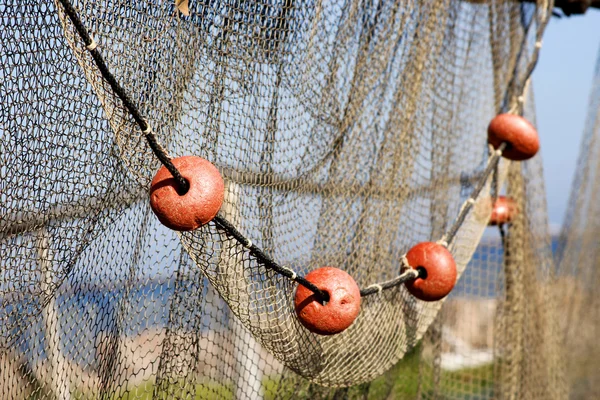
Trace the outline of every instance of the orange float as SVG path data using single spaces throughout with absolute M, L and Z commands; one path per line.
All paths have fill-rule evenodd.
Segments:
M 309 273 L 305 278 L 329 295 L 329 300 L 323 304 L 318 301 L 314 293 L 303 286 L 298 286 L 295 296 L 295 311 L 300 321 L 309 331 L 322 335 L 332 335 L 342 332 L 352 324 L 359 314 L 361 301 L 360 289 L 352 277 L 346 272 L 334 267 L 322 267 Z
M 437 301 L 443 298 L 449 294 L 455 285 L 457 277 L 457 270 L 456 265 L 451 253 L 444 246 L 431 242 L 422 242 L 411 248 L 406 254 L 406 258 L 411 268 L 415 269 L 419 272 L 419 276 L 415 279 L 405 283 L 407 290 L 415 297 L 424 301 Z
M 217 168 L 210 162 L 202 158 L 194 156 L 185 156 L 170 160 L 189 184 L 189 189 L 186 193 L 180 194 L 175 180 L 169 171 L 164 166 L 159 169 L 151 183 L 150 196 L 150 204 L 153 211 L 162 224 L 173 230 L 182 231 L 188 231 L 193 230 L 211 221 L 216 215 L 220 209 L 224 198 L 224 182 Z
M 518 211 L 516 202 L 510 198 L 503 196 L 498 196 L 493 206 L 491 216 L 488 224 L 492 226 L 505 224 L 511 222 L 514 217 Z
M 534 126 L 521 116 L 510 114 L 498 114 L 490 123 L 488 127 L 488 141 L 496 150 L 502 142 L 507 142 L 507 147 L 503 152 L 502 156 L 510 160 L 519 161 L 530 159 L 538 152 L 540 145 L 539 137 L 537 131 Z

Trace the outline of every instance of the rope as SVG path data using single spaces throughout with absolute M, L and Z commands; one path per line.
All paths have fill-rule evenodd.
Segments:
M 261 249 L 255 245 L 232 225 L 228 220 L 218 215 L 213 220 L 217 226 L 221 228 L 229 235 L 235 239 L 241 244 L 248 249 L 250 253 L 266 267 L 294 281 L 312 291 L 319 301 L 323 303 L 329 301 L 329 295 L 327 292 L 323 291 L 302 276 L 298 275 L 291 269 L 280 265 Z
M 102 76 L 114 92 L 122 100 L 124 106 L 140 128 L 154 154 L 173 176 L 179 189 L 181 196 L 189 190 L 189 183 L 174 165 L 168 153 L 159 142 L 151 127 L 127 93 L 111 72 L 98 49 L 98 45 L 89 34 L 75 9 L 69 0 L 59 0 L 65 12 L 71 21 L 93 59 Z M 329 294 L 318 287 L 291 269 L 280 265 L 261 249 L 255 245 L 232 225 L 227 219 L 217 215 L 213 220 L 216 225 L 248 249 L 251 255 L 266 267 L 282 275 L 312 291 L 321 303 L 329 302 Z M 491 173 L 495 170 L 502 153 L 507 147 L 507 143 L 502 143 L 496 151 L 492 151 L 488 159 L 487 166 L 470 196 L 462 205 L 458 215 L 453 224 L 437 243 L 445 247 L 449 246 L 452 242 L 478 197 Z M 403 272 L 398 276 L 390 280 L 373 284 L 360 291 L 361 296 L 368 296 L 397 286 L 420 277 L 425 278 L 418 269 L 414 269 L 409 266 L 404 254 L 402 260 Z M 538 40 L 535 47 L 533 58 L 527 69 L 526 76 L 518 99 L 522 99 L 530 76 L 537 62 L 542 41 Z M 538 37 L 545 26 L 546 21 L 537 30 Z
M 452 242 L 461 226 L 464 222 L 469 212 L 475 203 L 477 198 L 485 185 L 488 178 L 495 169 L 503 152 L 507 148 L 507 143 L 502 143 L 495 152 L 493 151 L 488 159 L 487 165 L 476 186 L 468 199 L 462 205 L 458 215 L 451 227 L 448 230 L 442 237 L 440 241 L 448 245 Z
M 415 269 L 407 269 L 401 274 L 395 278 L 384 282 L 371 285 L 364 289 L 360 291 L 361 296 L 367 296 L 372 294 L 379 293 L 383 290 L 389 289 L 415 279 L 419 277 L 419 272 Z
M 152 151 L 173 176 L 179 189 L 181 196 L 189 190 L 189 183 L 173 164 L 169 155 L 161 144 L 146 120 L 125 90 L 118 82 L 108 67 L 98 49 L 98 45 L 89 34 L 87 29 L 81 20 L 77 12 L 69 0 L 59 0 L 65 12 L 71 21 L 93 59 L 102 76 L 122 102 L 143 133 Z M 218 215 L 213 221 L 229 234 L 249 249 L 250 253 L 267 267 L 312 291 L 320 302 L 326 302 L 330 299 L 328 293 L 319 289 L 318 287 L 290 269 L 279 265 L 274 260 L 241 234 L 230 222 Z
M 159 160 L 168 170 L 174 178 L 179 189 L 179 194 L 185 194 L 189 189 L 189 184 L 173 164 L 168 154 L 158 142 L 157 138 L 137 107 L 110 71 L 98 49 L 98 45 L 90 35 L 73 6 L 69 0 L 59 0 L 65 12 L 73 24 L 84 44 L 94 60 L 97 67 L 105 81 L 109 84 L 114 93 L 120 98 L 123 104 L 144 134 L 150 147 Z

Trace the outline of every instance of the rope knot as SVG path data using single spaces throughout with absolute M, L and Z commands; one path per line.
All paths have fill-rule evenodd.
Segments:
M 96 49 L 98 46 L 97 42 L 92 38 L 91 37 L 91 42 L 87 45 L 85 46 L 88 51 L 92 51 Z

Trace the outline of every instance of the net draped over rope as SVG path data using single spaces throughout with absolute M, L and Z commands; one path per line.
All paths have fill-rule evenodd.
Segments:
M 7 384 L 10 399 L 34 392 L 58 397 L 128 392 L 148 381 L 155 397 L 216 396 L 328 396 L 326 387 L 347 387 L 392 376 L 399 361 L 430 342 L 443 304 L 417 301 L 401 285 L 363 298 L 360 316 L 346 332 L 325 338 L 308 332 L 298 321 L 293 309 L 294 282 L 268 268 L 240 242 L 213 223 L 192 232 L 176 234 L 161 226 L 148 209 L 147 188 L 159 165 L 136 120 L 100 72 L 90 50 L 97 51 L 170 156 L 192 154 L 207 158 L 221 170 L 227 185 L 221 216 L 282 265 L 302 275 L 327 264 L 347 271 L 362 288 L 394 278 L 402 272 L 401 257 L 415 242 L 438 239 L 448 230 L 485 168 L 489 156 L 485 133 L 488 121 L 499 111 L 522 112 L 527 81 L 550 9 L 547 3 L 439 1 L 190 1 L 188 17 L 179 12 L 173 2 L 73 1 L 73 6 L 96 44 L 86 46 L 59 3 L 0 2 L 0 59 L 2 160 L 0 241 L 3 254 L 1 289 L 1 344 L 20 384 Z M 497 176 L 490 177 L 450 246 L 461 275 L 478 244 L 489 217 L 493 185 L 503 186 L 510 166 L 502 160 Z

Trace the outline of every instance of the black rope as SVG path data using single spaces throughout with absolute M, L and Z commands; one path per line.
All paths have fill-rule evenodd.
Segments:
M 232 225 L 227 219 L 217 215 L 213 220 L 217 226 L 221 228 L 228 234 L 249 250 L 250 253 L 266 267 L 294 281 L 312 291 L 321 303 L 329 301 L 329 294 L 322 290 L 302 276 L 296 274 L 291 270 L 280 265 L 261 249 L 255 245 Z M 394 287 L 411 280 L 416 279 L 417 276 L 404 273 L 399 276 L 389 281 L 374 285 L 360 291 L 361 296 L 366 296 Z
M 189 189 L 189 183 L 181 174 L 171 161 L 169 156 L 164 149 L 158 142 L 156 137 L 152 132 L 149 126 L 137 107 L 110 71 L 105 61 L 96 47 L 89 50 L 102 76 L 122 102 L 125 107 L 133 118 L 144 134 L 152 151 L 173 176 L 178 186 L 180 194 L 185 194 Z M 71 21 L 85 45 L 88 48 L 95 43 L 80 18 L 77 12 L 69 0 L 59 0 L 65 12 Z
M 499 224 L 498 226 L 501 238 L 502 247 L 506 249 L 506 243 L 507 245 L 506 238 L 507 240 L 506 234 L 505 227 L 504 229 L 504 224 Z
M 189 183 L 173 164 L 169 156 L 160 144 L 142 115 L 123 87 L 119 83 L 111 72 L 102 56 L 96 47 L 90 48 L 95 43 L 80 18 L 77 12 L 69 0 L 59 0 L 65 11 L 94 60 L 102 76 L 114 92 L 121 100 L 123 104 L 144 134 L 152 151 L 173 176 L 178 186 L 180 194 L 185 194 L 189 189 Z M 269 256 L 243 236 L 230 222 L 221 217 L 217 216 L 214 221 L 249 250 L 251 254 L 255 257 L 266 267 L 297 282 L 313 292 L 321 303 L 329 301 L 329 294 L 301 276 L 297 275 L 292 271 L 279 265 Z
M 110 71 L 106 63 L 97 48 L 93 47 L 95 43 L 80 18 L 77 12 L 69 0 L 59 0 L 65 11 L 94 60 L 102 76 L 116 94 L 144 134 L 152 151 L 173 176 L 178 186 L 180 194 L 185 194 L 189 189 L 189 183 L 181 174 L 173 164 L 169 156 L 161 145 L 137 107 Z M 321 303 L 329 301 L 329 294 L 293 271 L 280 265 L 261 249 L 253 244 L 228 221 L 224 217 L 216 216 L 213 221 L 227 233 L 248 249 L 253 256 L 266 267 L 294 281 L 312 291 Z M 500 158 L 499 154 L 495 152 L 491 156 L 487 166 L 476 187 L 469 198 L 474 200 L 465 204 L 455 221 L 444 237 L 447 243 L 451 242 L 464 222 L 467 215 L 484 186 L 487 179 L 496 166 Z M 411 274 L 406 271 L 394 279 L 378 284 L 372 285 L 360 291 L 361 296 L 367 296 L 399 285 L 422 276 L 420 271 Z M 506 147 L 506 143 L 502 143 L 498 150 L 503 151 Z M 535 65 L 535 62 L 527 70 L 529 76 Z
M 216 224 L 222 228 L 231 236 L 244 246 L 248 248 L 249 252 L 266 267 L 294 281 L 312 291 L 320 302 L 323 303 L 329 301 L 329 294 L 322 290 L 302 276 L 295 274 L 292 270 L 282 267 L 260 248 L 253 244 L 242 234 L 227 220 L 221 216 L 217 215 L 213 220 Z

